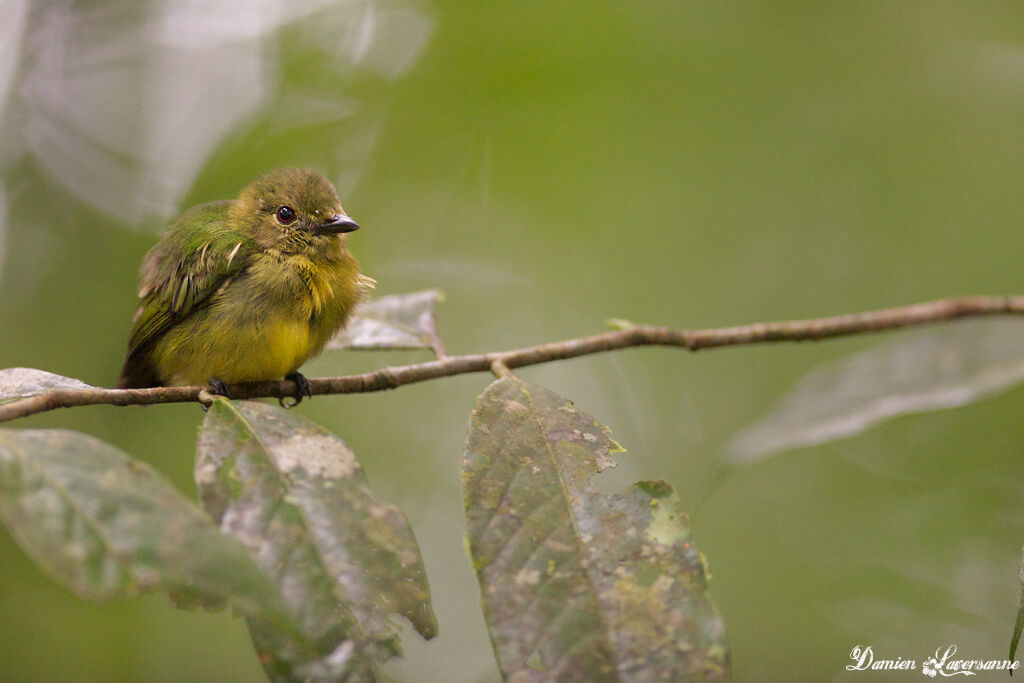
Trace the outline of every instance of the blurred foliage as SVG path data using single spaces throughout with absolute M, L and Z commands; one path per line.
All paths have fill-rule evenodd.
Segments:
M 35 367 L 96 385 L 112 385 L 126 348 L 138 262 L 168 218 L 189 204 L 229 197 L 258 173 L 283 164 L 316 166 L 338 182 L 346 208 L 363 227 L 350 244 L 382 294 L 437 287 L 448 295 L 439 328 L 451 353 L 509 348 L 598 331 L 607 317 L 688 327 L 834 314 L 967 293 L 1018 293 L 1024 208 L 1024 17 L 1012 2 L 704 3 L 619 4 L 520 2 L 264 0 L 203 5 L 180 0 L 47 2 L 5 0 L 0 41 L 0 367 Z M 1003 656 L 1019 598 L 1016 574 L 1024 529 L 1021 388 L 959 410 L 900 418 L 847 440 L 787 453 L 749 468 L 721 469 L 725 443 L 805 373 L 825 361 L 872 348 L 880 339 L 857 338 L 807 346 L 746 348 L 689 355 L 671 349 L 631 351 L 523 370 L 521 375 L 575 399 L 635 452 L 594 482 L 614 492 L 635 480 L 667 478 L 691 513 L 693 539 L 710 560 L 713 592 L 727 628 L 736 680 L 841 679 L 853 645 L 871 643 L 877 655 L 920 659 L 951 642 L 972 659 Z M 424 555 L 442 635 L 427 644 L 407 630 L 405 659 L 386 668 L 396 680 L 483 681 L 498 676 L 461 540 L 465 531 L 458 472 L 465 419 L 487 379 L 461 376 L 370 396 L 319 397 L 298 409 L 358 451 L 374 491 L 406 511 Z M 6 535 L 0 538 L 0 628 L 5 676 L 13 680 L 249 681 L 262 675 L 241 621 L 179 612 L 164 600 L 149 598 L 101 609 L 72 597 L 40 574 Z M 11 427 L 64 427 L 87 432 L 153 464 L 191 498 L 197 407 L 93 408 L 40 415 Z M 426 353 L 328 352 L 303 369 L 308 376 L 354 372 L 430 357 Z
M 327 349 L 342 349 L 346 348 L 370 350 L 437 348 L 442 342 L 438 336 L 435 309 L 436 303 L 444 298 L 439 290 L 425 290 L 420 292 L 385 296 L 366 301 L 359 306 L 355 315 L 337 335 L 327 343 Z
M 822 444 L 861 432 L 880 421 L 905 414 L 962 406 L 1024 382 L 1024 321 L 1012 318 L 997 319 L 958 321 L 900 335 L 898 339 L 815 369 L 784 395 L 769 414 L 741 430 L 728 444 L 730 458 L 736 462 L 754 463 L 772 454 L 802 446 Z

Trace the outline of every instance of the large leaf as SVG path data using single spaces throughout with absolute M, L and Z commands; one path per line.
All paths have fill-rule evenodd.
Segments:
M 812 371 L 785 395 L 771 412 L 736 435 L 727 447 L 734 462 L 752 463 L 783 450 L 822 443 L 858 433 L 882 420 L 904 414 L 959 406 L 976 401 L 1024 381 L 1024 319 L 990 319 L 954 323 L 903 336 L 897 340 L 834 362 Z
M 366 680 L 374 678 L 376 664 L 400 652 L 399 636 L 389 614 L 406 616 L 424 637 L 434 637 L 437 628 L 422 560 L 410 527 L 401 511 L 372 497 L 355 456 L 344 442 L 294 412 L 258 402 L 234 402 L 219 398 L 211 406 L 201 431 L 197 452 L 196 479 L 204 505 L 225 531 L 238 537 L 259 567 L 278 584 L 308 638 L 317 644 L 318 657 L 296 662 L 267 646 L 263 629 L 251 629 L 269 675 L 277 679 Z
M 97 388 L 75 379 L 40 370 L 29 368 L 15 367 L 0 370 L 0 404 L 7 402 L 40 394 L 59 389 L 92 389 Z
M 349 324 L 328 343 L 328 348 L 345 348 L 371 350 L 432 348 L 439 344 L 434 309 L 437 302 L 444 300 L 439 290 L 426 290 L 404 294 L 383 296 L 361 304 Z
M 276 633 L 299 634 L 276 588 L 259 572 L 236 539 L 221 533 L 204 513 L 149 467 L 110 445 L 87 435 L 64 430 L 4 430 L 0 430 L 0 515 L 14 537 L 39 566 L 79 596 L 95 600 L 131 596 L 141 592 L 165 591 L 186 607 L 216 608 L 229 604 L 257 623 L 272 624 Z
M 687 520 L 671 487 L 663 482 L 640 482 L 621 495 L 607 495 L 595 490 L 589 478 L 614 464 L 610 454 L 623 450 L 609 437 L 609 430 L 554 393 L 510 376 L 494 382 L 483 394 L 470 418 L 463 468 L 469 547 L 480 584 L 485 615 L 502 673 L 508 681 L 530 680 L 535 677 L 556 681 L 723 680 L 728 677 L 724 627 L 708 595 L 704 562 L 691 543 Z

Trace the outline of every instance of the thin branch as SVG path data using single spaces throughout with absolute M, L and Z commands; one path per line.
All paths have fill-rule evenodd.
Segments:
M 507 377 L 512 374 L 510 370 L 501 359 L 496 359 L 491 364 L 490 371 L 499 379 Z
M 815 319 L 760 323 L 733 327 L 696 330 L 675 330 L 664 327 L 641 325 L 590 336 L 507 351 L 461 356 L 443 356 L 433 361 L 397 367 L 386 367 L 370 373 L 308 380 L 312 393 L 319 395 L 380 391 L 418 382 L 467 373 L 499 371 L 637 346 L 659 345 L 680 347 L 693 351 L 720 347 L 790 341 L 808 341 L 916 326 L 967 317 L 1024 314 L 1024 296 L 972 296 L 934 301 L 902 307 Z M 95 404 L 130 405 L 197 401 L 203 386 L 136 389 L 60 389 L 0 405 L 0 423 L 60 408 Z M 234 385 L 230 389 L 233 398 L 290 397 L 298 390 L 291 380 Z

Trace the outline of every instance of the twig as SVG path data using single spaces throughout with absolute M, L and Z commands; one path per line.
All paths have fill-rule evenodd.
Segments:
M 308 380 L 312 393 L 320 395 L 378 391 L 438 378 L 469 373 L 499 371 L 631 347 L 651 345 L 677 346 L 693 351 L 712 348 L 784 341 L 807 341 L 915 326 L 967 317 L 1024 314 L 1024 296 L 972 296 L 934 301 L 895 308 L 815 319 L 760 323 L 733 327 L 696 330 L 675 330 L 664 327 L 641 325 L 590 336 L 507 351 L 461 356 L 445 356 L 433 361 L 397 367 L 387 367 L 365 374 Z M 100 404 L 131 405 L 197 401 L 203 386 L 136 389 L 60 389 L 0 405 L 0 423 L 63 407 Z M 233 398 L 294 397 L 297 387 L 289 380 L 233 385 L 230 389 Z
M 490 370 L 499 379 L 507 377 L 512 374 L 510 370 L 501 359 L 496 359 L 491 363 Z

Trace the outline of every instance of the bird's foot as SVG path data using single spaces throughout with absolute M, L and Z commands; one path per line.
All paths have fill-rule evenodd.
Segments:
M 215 397 L 208 388 L 202 388 L 198 395 L 197 399 L 201 406 L 203 412 L 208 412 L 214 401 Z
M 227 383 L 218 378 L 214 377 L 209 381 L 212 394 L 225 397 L 230 399 L 231 397 Z
M 293 372 L 285 376 L 285 379 L 292 381 L 296 384 L 296 393 L 291 397 L 279 397 L 279 404 L 283 407 L 288 408 L 292 408 L 298 405 L 302 401 L 304 396 L 312 397 L 312 390 L 309 382 L 305 376 L 298 372 Z M 285 402 L 290 399 L 290 403 Z
M 203 388 L 199 393 L 197 399 L 201 406 L 204 412 L 208 411 L 216 396 L 220 396 L 230 398 L 230 393 L 226 383 L 218 378 L 214 378 L 210 380 L 208 388 Z

